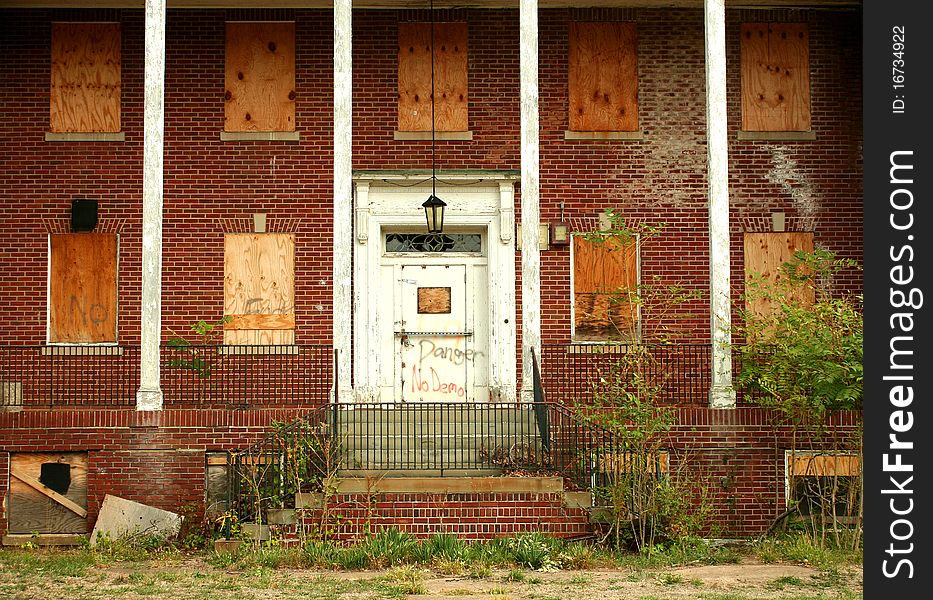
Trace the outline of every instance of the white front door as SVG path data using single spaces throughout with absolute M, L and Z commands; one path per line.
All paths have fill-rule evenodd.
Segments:
M 397 374 L 397 398 L 402 401 L 457 401 L 476 400 L 472 385 L 475 374 L 472 370 L 476 357 L 475 341 L 467 306 L 467 266 L 463 264 L 403 264 L 401 270 L 399 306 L 398 327 L 395 334 L 399 356 Z
M 439 236 L 424 235 L 424 216 L 421 205 L 432 188 L 429 184 L 402 185 L 380 178 L 356 182 L 356 222 L 354 239 L 353 366 L 352 391 L 339 397 L 358 402 L 514 402 L 516 398 L 515 255 L 512 214 L 513 189 L 511 181 L 484 180 L 437 189 L 449 206 L 444 220 L 448 231 Z

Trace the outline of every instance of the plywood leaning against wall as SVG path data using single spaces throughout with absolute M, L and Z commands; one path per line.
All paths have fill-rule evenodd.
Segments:
M 51 234 L 50 239 L 49 300 L 49 343 L 99 343 L 116 342 L 117 307 L 117 254 L 118 242 L 116 234 L 77 233 L 73 234 Z
M 569 130 L 574 131 L 638 131 L 637 88 L 637 32 L 635 23 L 609 22 L 590 23 L 571 22 L 569 26 Z
M 767 232 L 765 233 L 745 233 L 744 245 L 746 282 L 751 277 L 760 276 L 764 282 L 778 282 L 781 277 L 781 266 L 793 258 L 796 251 L 813 252 L 813 234 L 809 232 Z M 762 317 L 766 317 L 775 313 L 778 309 L 777 303 L 765 298 L 746 298 L 746 309 L 752 314 Z M 808 286 L 797 289 L 791 299 L 804 305 L 811 305 L 815 300 L 815 290 Z
M 463 132 L 468 130 L 468 31 L 466 22 L 433 23 L 434 33 L 434 115 L 436 131 Z M 431 93 L 431 23 L 399 23 L 398 81 L 398 131 L 431 131 Z
M 281 131 L 295 131 L 296 96 L 295 87 L 295 22 L 228 22 L 226 29 L 225 107 L 225 131 L 232 132 Z
M 747 131 L 809 131 L 811 127 L 809 67 L 809 41 L 807 25 L 803 23 L 742 23 L 740 36 L 741 54 L 742 130 Z
M 88 532 L 87 515 L 87 453 L 11 453 L 10 462 L 11 471 L 9 498 L 9 533 L 18 534 L 40 533 L 45 534 L 82 534 Z
M 638 308 L 630 295 L 637 292 L 638 276 L 638 263 L 637 242 L 625 246 L 618 240 L 611 238 L 601 242 L 590 241 L 581 236 L 573 236 L 574 339 L 579 341 L 594 340 L 636 341 Z
M 224 344 L 293 344 L 295 323 L 294 304 L 294 281 L 295 243 L 293 234 L 226 234 L 225 239 L 225 251 L 224 314 L 232 318 L 224 327 Z
M 51 40 L 50 131 L 55 133 L 66 132 L 92 133 L 97 132 L 121 132 L 121 28 L 119 23 L 52 23 Z

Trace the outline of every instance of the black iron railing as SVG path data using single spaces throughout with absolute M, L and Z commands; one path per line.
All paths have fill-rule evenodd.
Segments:
M 165 407 L 252 406 L 320 406 L 328 403 L 334 382 L 333 349 L 328 345 L 290 345 L 286 346 L 164 346 L 161 350 L 161 381 Z M 140 379 L 140 348 L 136 346 L 0 346 L 0 406 L 15 407 L 130 407 L 135 406 Z
M 367 404 L 341 403 L 332 414 L 333 429 L 346 451 L 341 469 L 355 471 L 420 471 L 443 475 L 458 471 L 497 471 L 515 469 L 541 469 L 546 467 L 547 457 L 542 444 L 533 404 L 444 403 L 428 402 L 424 403 L 389 403 Z
M 263 511 L 272 508 L 295 508 L 296 493 L 322 490 L 326 477 L 334 474 L 341 463 L 343 449 L 333 432 L 329 419 L 336 405 L 322 405 L 294 422 L 273 424 L 271 431 L 261 440 L 244 450 L 230 452 L 230 479 L 228 505 L 241 521 L 267 521 Z
M 612 371 L 625 364 L 625 357 L 635 347 L 621 344 L 548 344 L 542 346 L 541 370 L 545 375 L 543 383 L 549 397 L 567 404 L 589 404 L 601 379 L 608 379 Z M 662 384 L 662 392 L 657 401 L 671 405 L 703 405 L 709 402 L 711 363 L 711 346 L 707 344 L 672 344 L 666 345 L 640 346 L 640 350 L 647 351 L 651 359 L 650 363 L 643 365 L 645 378 Z

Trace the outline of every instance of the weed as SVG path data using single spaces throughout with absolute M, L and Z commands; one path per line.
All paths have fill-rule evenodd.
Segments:
M 666 585 L 675 585 L 683 583 L 683 579 L 680 575 L 669 573 L 663 573 L 658 575 L 657 579 L 661 584 Z
M 419 542 L 410 534 L 401 532 L 394 528 L 386 528 L 373 535 L 367 536 L 360 545 L 369 558 L 369 564 L 374 567 L 384 567 L 401 564 L 409 560 Z
M 412 566 L 402 566 L 389 569 L 381 580 L 390 585 L 388 592 L 395 592 L 407 595 L 426 593 L 426 588 L 423 581 L 423 573 L 418 569 Z
M 768 583 L 767 585 L 768 589 L 781 590 L 788 586 L 802 586 L 803 582 L 800 578 L 793 576 L 782 576 Z
M 471 565 L 469 569 L 469 576 L 474 579 L 482 579 L 490 577 L 492 574 L 492 569 L 487 563 L 478 562 Z
M 460 560 L 452 560 L 445 558 L 438 558 L 431 563 L 432 569 L 440 574 L 452 576 L 461 575 L 466 571 L 466 565 L 464 561 Z

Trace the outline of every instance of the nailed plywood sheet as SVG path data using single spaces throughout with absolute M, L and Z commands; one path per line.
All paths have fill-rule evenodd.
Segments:
M 637 324 L 637 307 L 628 300 L 628 293 L 637 291 L 638 275 L 637 244 L 623 246 L 619 240 L 611 239 L 601 242 L 588 241 L 583 236 L 573 236 L 574 295 L 574 334 L 576 339 L 616 339 L 630 337 Z
M 420 314 L 451 314 L 451 287 L 419 287 L 417 290 L 417 312 Z
M 788 456 L 788 467 L 792 475 L 803 476 L 856 476 L 861 474 L 860 457 L 852 455 L 796 454 Z
M 116 341 L 117 299 L 117 234 L 78 233 L 74 234 L 54 234 L 50 235 L 49 328 L 49 342 L 72 342 L 99 343 Z
M 225 132 L 277 131 L 295 131 L 295 22 L 228 22 L 226 29 L 225 98 Z
M 87 453 L 15 453 L 10 456 L 9 533 L 57 533 L 66 534 L 87 532 L 86 510 L 87 506 Z
M 776 282 L 780 279 L 782 265 L 794 258 L 795 251 L 813 252 L 813 234 L 808 232 L 764 232 L 762 233 L 746 233 L 744 241 L 745 269 L 746 279 L 757 274 L 767 281 Z M 763 317 L 773 314 L 778 309 L 776 304 L 766 298 L 748 299 L 746 301 L 746 308 L 750 313 Z M 796 300 L 803 305 L 812 304 L 815 300 L 814 290 L 810 287 L 800 287 Z
M 743 23 L 740 30 L 741 42 L 742 127 L 744 131 L 809 131 L 811 127 L 810 113 L 809 54 L 808 30 L 806 23 Z
M 232 317 L 231 321 L 224 329 L 224 342 L 228 344 L 294 344 L 294 275 L 295 247 L 293 234 L 228 234 L 225 238 L 225 251 L 224 314 Z
M 52 23 L 51 44 L 50 131 L 55 133 L 76 132 L 121 132 L 121 32 L 119 23 Z
M 635 23 L 609 22 L 590 23 L 572 22 L 569 27 L 569 130 L 574 131 L 638 131 L 637 96 L 637 33 Z
M 450 22 L 446 23 L 434 23 L 434 110 L 435 131 L 468 131 L 468 31 L 466 22 Z M 399 23 L 398 79 L 398 130 L 403 131 L 430 131 L 432 110 L 431 23 Z

